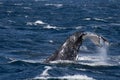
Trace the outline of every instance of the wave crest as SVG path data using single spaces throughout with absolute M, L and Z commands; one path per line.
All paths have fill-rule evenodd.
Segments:
M 90 77 L 89 77 L 86 75 L 67 75 L 69 76 L 56 77 L 36 77 L 33 79 L 56 79 L 65 80 L 63 79 L 72 80 L 96 80 L 94 78 Z

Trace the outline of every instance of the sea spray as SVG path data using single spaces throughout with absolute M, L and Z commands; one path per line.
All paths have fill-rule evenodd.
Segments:
M 101 41 L 100 39 L 100 44 L 103 46 L 97 47 L 97 51 L 98 55 L 97 55 L 99 58 L 99 63 L 100 63 L 103 64 L 101 63 L 106 64 L 107 62 L 107 53 L 109 45 L 108 43 L 103 42 L 103 40 Z

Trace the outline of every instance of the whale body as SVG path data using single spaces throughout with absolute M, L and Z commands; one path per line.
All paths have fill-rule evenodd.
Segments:
M 76 32 L 74 33 L 69 37 L 67 39 L 62 45 L 61 47 L 57 49 L 54 53 L 45 60 L 46 63 L 49 63 L 50 61 L 61 60 L 66 60 L 75 61 L 78 53 L 79 51 L 79 49 L 82 44 L 83 40 L 86 40 L 84 39 L 88 38 L 96 45 L 100 47 L 104 44 L 103 43 L 107 44 L 108 45 L 109 44 L 107 40 L 103 37 L 94 33 L 88 32 Z

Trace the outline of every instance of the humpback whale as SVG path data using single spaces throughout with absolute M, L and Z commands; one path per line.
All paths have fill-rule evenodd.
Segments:
M 109 44 L 107 40 L 103 37 L 94 33 L 90 32 L 76 32 L 74 33 L 69 37 L 67 39 L 62 45 L 59 49 L 58 49 L 49 57 L 44 61 L 47 63 L 51 62 L 49 61 L 62 60 L 66 60 L 75 61 L 78 53 L 79 51 L 79 49 L 82 44 L 83 40 L 85 40 L 87 38 L 91 40 L 94 44 L 100 47 L 104 46 L 103 45 L 103 43 L 108 45 Z

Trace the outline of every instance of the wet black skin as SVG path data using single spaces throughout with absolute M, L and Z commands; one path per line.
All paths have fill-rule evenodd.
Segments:
M 76 57 L 79 51 L 79 47 L 82 45 L 83 37 L 85 34 L 84 32 L 76 32 L 68 38 L 61 47 L 57 50 L 49 57 L 44 61 L 47 63 L 51 62 L 49 61 L 62 60 L 70 60 L 75 61 L 76 59 Z

